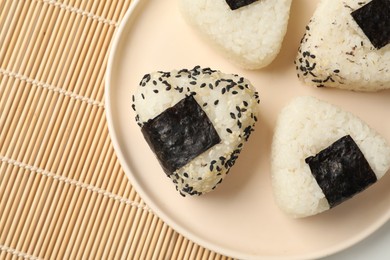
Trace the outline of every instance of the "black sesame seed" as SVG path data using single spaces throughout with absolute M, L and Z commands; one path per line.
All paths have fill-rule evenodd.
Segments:
M 174 89 L 178 91 L 180 92 L 178 93 L 182 93 L 184 89 L 183 87 L 176 86 Z
M 325 83 L 329 81 L 329 80 L 333 80 L 331 78 L 331 76 L 329 76 L 322 82 L 326 82 Z M 321 83 L 321 82 L 320 81 L 320 83 Z
M 231 129 L 229 128 L 227 128 L 226 131 L 231 134 L 233 133 Z
M 171 83 L 170 85 L 166 80 L 162 81 L 162 83 L 168 87 L 171 87 Z
M 216 100 L 214 103 L 214 105 L 218 105 L 219 101 L 220 100 Z
M 234 81 L 233 84 L 232 82 L 229 86 L 228 84 L 226 88 L 227 88 L 227 91 L 231 91 L 229 90 L 235 87 Z
M 186 69 L 182 69 L 178 71 L 178 74 L 187 73 L 188 73 L 190 72 Z
M 160 92 L 156 89 L 152 91 L 157 94 L 158 93 Z
M 312 79 L 312 82 L 315 83 L 322 83 L 323 81 L 319 79 Z

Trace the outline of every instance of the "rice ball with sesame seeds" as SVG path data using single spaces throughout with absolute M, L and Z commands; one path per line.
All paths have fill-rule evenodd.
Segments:
M 297 74 L 301 81 L 308 85 L 319 87 L 331 87 L 359 91 L 377 91 L 390 88 L 390 0 L 367 0 L 363 1 L 353 0 L 321 0 L 313 16 L 307 26 L 299 48 L 298 54 L 295 61 Z
M 170 72 L 155 72 L 145 75 L 133 96 L 133 102 L 132 107 L 136 114 L 135 118 L 142 132 L 145 139 L 156 156 L 163 170 L 172 181 L 181 195 L 200 195 L 212 191 L 226 176 L 238 157 L 245 143 L 253 131 L 257 120 L 259 97 L 257 92 L 248 80 L 238 75 L 227 74 L 208 68 L 197 66 L 192 69 L 175 70 Z

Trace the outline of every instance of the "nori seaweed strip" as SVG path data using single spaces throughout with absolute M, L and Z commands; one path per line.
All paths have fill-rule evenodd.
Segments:
M 141 130 L 147 142 L 157 157 L 165 173 L 169 176 L 176 170 L 185 165 L 196 157 L 221 141 L 219 136 L 211 122 L 205 113 L 196 101 L 192 95 L 183 99 L 174 106 L 167 109 L 159 115 L 145 123 Z
M 377 177 L 357 145 L 351 137 L 348 135 L 343 137 L 316 155 L 306 158 L 306 163 L 308 163 L 312 173 L 325 195 L 331 208 L 336 206 L 346 200 L 352 197 L 377 181 Z
M 390 43 L 390 0 L 372 0 L 372 1 L 360 8 L 352 12 L 351 14 L 354 19 L 374 46 L 375 48 L 379 49 L 385 46 Z
M 259 1 L 257 0 L 226 0 L 226 1 L 229 6 L 231 10 L 235 10 L 244 6 L 251 4 L 256 1 Z

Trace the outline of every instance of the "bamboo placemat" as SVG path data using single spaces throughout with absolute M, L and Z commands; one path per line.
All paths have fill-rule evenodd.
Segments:
M 199 246 L 175 232 L 158 218 L 145 204 L 130 184 L 118 162 L 109 137 L 105 115 L 104 92 L 104 80 L 108 54 L 113 36 L 124 14 L 129 7 L 131 0 L 0 0 L 0 259 L 157 259 L 229 259 Z

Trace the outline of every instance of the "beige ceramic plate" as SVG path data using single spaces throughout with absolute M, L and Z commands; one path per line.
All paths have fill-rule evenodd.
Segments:
M 110 133 L 117 154 L 125 172 L 141 196 L 154 212 L 173 228 L 196 243 L 220 253 L 242 259 L 305 259 L 322 257 L 344 249 L 366 237 L 386 222 L 390 216 L 390 176 L 385 176 L 382 180 L 360 195 L 332 210 L 318 216 L 297 220 L 285 216 L 274 203 L 270 180 L 270 147 L 276 119 L 282 107 L 293 98 L 300 95 L 312 95 L 337 105 L 359 116 L 390 141 L 390 124 L 388 118 L 390 107 L 390 92 L 372 93 L 359 93 L 327 89 L 317 89 L 302 85 L 296 77 L 293 62 L 305 26 L 313 12 L 317 1 L 307 0 L 293 1 L 288 31 L 280 54 L 270 66 L 258 71 L 245 71 L 233 66 L 217 54 L 186 25 L 179 12 L 176 0 L 133 0 L 133 5 L 123 20 L 114 41 L 108 67 L 106 90 L 106 107 Z M 261 99 L 261 112 L 257 128 L 228 177 L 214 192 L 200 197 L 181 197 L 161 169 L 157 161 L 145 142 L 135 121 L 131 105 L 131 95 L 144 74 L 157 70 L 167 71 L 176 68 L 191 68 L 196 65 L 207 66 L 227 72 L 240 74 L 250 79 L 259 91 Z

